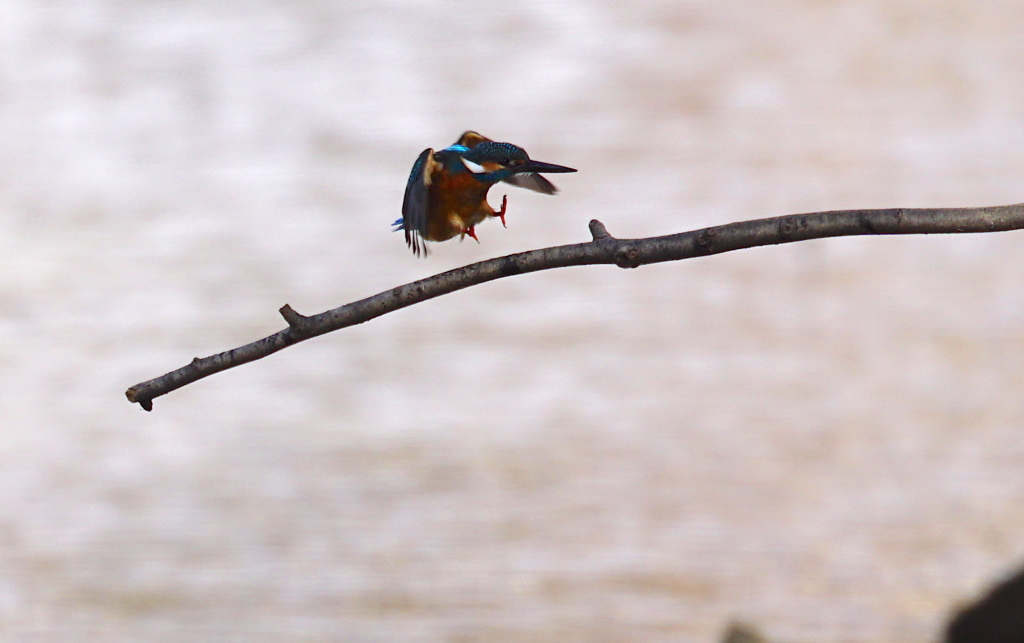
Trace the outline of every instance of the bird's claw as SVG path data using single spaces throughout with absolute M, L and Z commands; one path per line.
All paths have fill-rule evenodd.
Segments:
M 507 228 L 506 220 L 505 219 L 507 204 L 507 195 L 504 195 L 502 201 L 500 211 L 495 214 L 501 221 L 503 227 Z

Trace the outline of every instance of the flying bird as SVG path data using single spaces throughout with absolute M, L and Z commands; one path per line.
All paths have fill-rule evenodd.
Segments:
M 453 238 L 469 236 L 478 241 L 475 226 L 489 218 L 498 217 L 505 226 L 507 195 L 503 197 L 500 210 L 496 212 L 487 202 L 488 191 L 494 184 L 501 182 L 547 194 L 554 194 L 558 189 L 540 173 L 566 173 L 578 171 L 572 168 L 532 160 L 522 148 L 507 142 L 496 142 L 473 131 L 467 131 L 450 147 L 437 151 L 428 148 L 421 153 L 414 164 L 406 187 L 401 218 L 394 222 L 394 230 L 404 230 L 406 243 L 417 256 L 429 254 L 425 241 L 439 242 Z

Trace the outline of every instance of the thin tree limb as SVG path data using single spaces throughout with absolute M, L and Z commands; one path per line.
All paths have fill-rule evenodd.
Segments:
M 1004 206 L 973 208 L 852 210 L 801 214 L 734 223 L 666 236 L 637 239 L 617 239 L 609 234 L 602 223 L 596 220 L 590 222 L 592 242 L 552 247 L 519 253 L 475 263 L 394 288 L 370 297 L 312 316 L 302 316 L 287 304 L 279 310 L 289 328 L 249 344 L 204 358 L 195 358 L 190 364 L 157 378 L 133 386 L 125 392 L 129 401 L 151 412 L 153 399 L 215 373 L 265 357 L 301 341 L 364 322 L 393 311 L 464 288 L 509 276 L 569 266 L 603 264 L 614 264 L 623 268 L 710 255 L 746 248 L 836 236 L 997 232 L 1024 228 L 1024 203 Z

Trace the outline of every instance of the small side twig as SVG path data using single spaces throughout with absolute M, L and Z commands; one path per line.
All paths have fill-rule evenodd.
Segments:
M 303 336 L 305 327 L 309 318 L 296 312 L 288 303 L 278 310 L 288 324 L 290 333 L 297 338 Z
M 265 357 L 300 341 L 364 322 L 387 313 L 461 289 L 508 276 L 577 265 L 613 264 L 624 268 L 709 255 L 746 248 L 836 236 L 991 232 L 1024 229 L 1024 203 L 997 207 L 965 208 L 854 210 L 811 213 L 740 222 L 671 235 L 638 239 L 618 239 L 610 235 L 603 224 L 596 220 L 590 221 L 591 242 L 545 248 L 482 261 L 401 286 L 316 315 L 302 316 L 287 305 L 279 309 L 289 328 L 250 344 L 204 358 L 197 358 L 184 367 L 129 388 L 126 393 L 128 400 L 150 411 L 153 399 L 215 373 Z
M 588 225 L 594 241 L 598 241 L 606 239 L 614 239 L 607 230 L 603 223 L 596 219 L 592 219 Z

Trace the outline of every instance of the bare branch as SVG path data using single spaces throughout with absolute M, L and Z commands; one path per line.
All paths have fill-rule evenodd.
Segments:
M 544 248 L 483 261 L 419 280 L 313 316 L 302 316 L 287 305 L 279 309 L 289 328 L 250 344 L 204 358 L 195 358 L 190 364 L 157 378 L 132 386 L 126 393 L 128 400 L 150 412 L 153 399 L 210 375 L 269 355 L 301 341 L 343 328 L 362 323 L 387 313 L 464 288 L 509 276 L 569 266 L 604 264 L 614 264 L 623 268 L 710 255 L 739 249 L 835 236 L 997 232 L 1024 228 L 1024 204 L 977 208 L 855 210 L 811 213 L 740 222 L 672 235 L 639 239 L 617 239 L 609 234 L 602 223 L 596 220 L 590 222 L 592 242 Z

